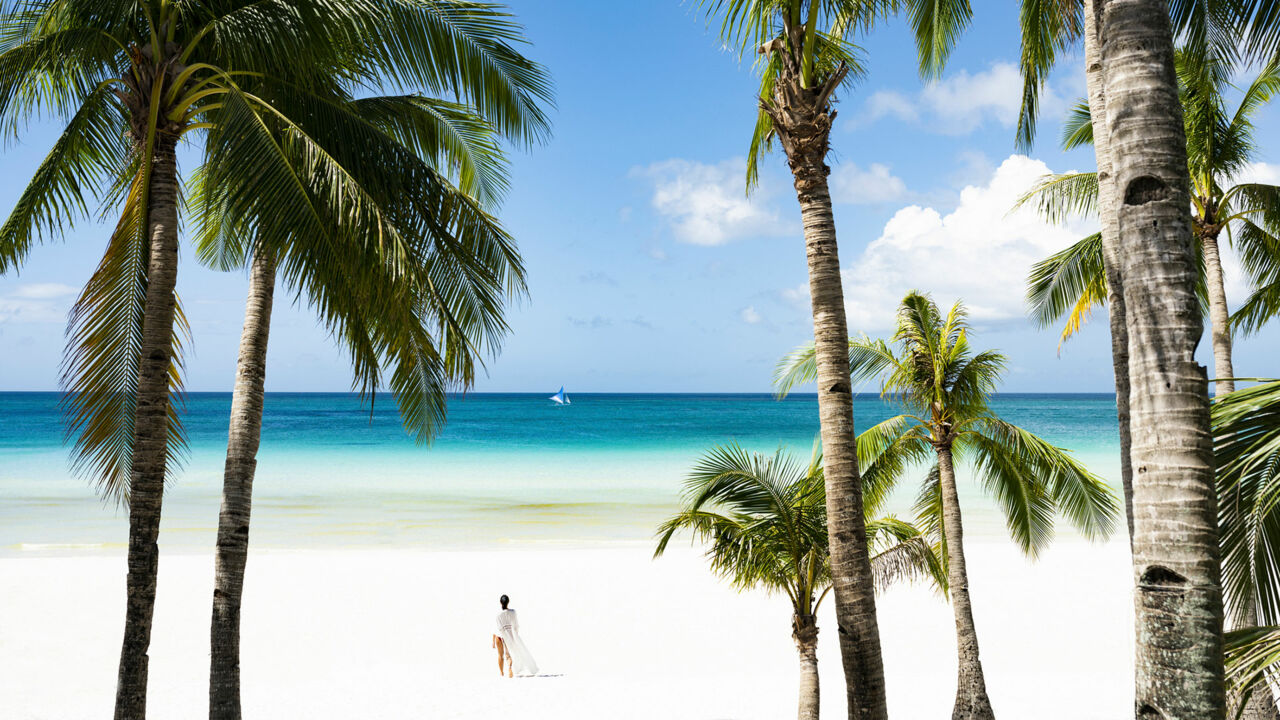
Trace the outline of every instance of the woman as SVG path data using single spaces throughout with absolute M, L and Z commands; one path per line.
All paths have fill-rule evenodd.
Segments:
M 497 632 L 493 637 L 492 646 L 498 650 L 500 675 L 505 672 L 508 677 L 513 677 L 517 674 L 524 676 L 532 676 L 538 673 L 537 665 L 519 636 L 519 621 L 515 610 L 509 608 L 509 598 L 505 594 L 500 597 L 501 612 L 497 616 Z

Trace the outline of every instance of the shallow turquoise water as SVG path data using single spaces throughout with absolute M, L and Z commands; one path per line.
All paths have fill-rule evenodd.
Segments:
M 784 446 L 807 458 L 818 430 L 816 398 L 797 395 L 780 402 L 767 395 L 572 395 L 572 406 L 555 406 L 542 394 L 474 394 L 451 400 L 447 426 L 432 446 L 418 446 L 401 428 L 391 396 L 381 396 L 372 414 L 353 394 L 269 394 L 267 399 L 255 494 L 252 543 L 257 547 L 388 544 L 430 547 L 484 546 L 514 541 L 587 542 L 645 539 L 676 501 L 684 472 L 704 449 L 730 440 L 766 453 Z M 57 393 L 0 393 L 0 553 L 122 547 L 127 537 L 125 512 L 96 497 L 89 480 L 71 475 Z M 162 543 L 168 549 L 210 549 L 217 517 L 231 395 L 194 393 L 187 398 L 184 418 L 191 449 L 166 494 Z M 999 395 L 994 408 L 1003 416 L 1074 452 L 1096 472 L 1117 485 L 1118 468 L 1113 395 Z M 1002 535 L 1001 522 L 976 486 L 963 493 L 969 536 Z M 861 430 L 893 414 L 893 406 L 867 395 L 856 403 L 856 425 Z M 914 493 L 908 477 L 892 509 L 904 511 Z

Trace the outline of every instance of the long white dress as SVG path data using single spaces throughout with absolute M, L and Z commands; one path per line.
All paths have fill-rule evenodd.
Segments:
M 512 669 L 515 674 L 523 676 L 530 676 L 537 675 L 538 668 L 536 663 L 521 639 L 519 633 L 519 621 L 515 610 L 507 609 L 498 613 L 496 620 L 498 637 L 505 643 L 506 651 L 512 659 Z

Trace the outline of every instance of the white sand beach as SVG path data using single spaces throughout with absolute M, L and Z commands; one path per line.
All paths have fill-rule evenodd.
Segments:
M 608 718 L 716 720 L 771 720 L 795 713 L 796 665 L 785 598 L 737 592 L 709 574 L 699 554 L 683 547 L 652 561 L 648 544 L 620 544 L 592 549 L 529 544 L 504 550 L 438 552 L 400 549 L 263 551 L 250 558 L 244 611 L 243 664 L 246 718 Z M 1064 537 L 1035 564 L 1022 559 L 1009 542 L 979 538 L 967 543 L 975 613 L 990 692 L 998 717 L 1010 719 L 1114 720 L 1131 713 L 1131 642 L 1128 553 L 1121 538 L 1100 546 Z M 125 562 L 120 554 L 58 557 L 0 557 L 0 719 L 75 720 L 106 717 L 111 707 L 124 606 Z M 151 657 L 150 710 L 153 718 L 197 718 L 206 714 L 211 555 L 164 555 Z M 897 719 L 947 718 L 954 689 L 953 627 L 949 608 L 930 589 L 901 587 L 882 596 L 879 605 L 891 713 Z M 506 592 L 521 615 L 523 634 L 546 676 L 513 680 L 499 678 L 490 637 L 498 594 Z M 827 603 L 822 616 L 820 653 L 824 718 L 844 717 L 844 701 L 834 623 Z

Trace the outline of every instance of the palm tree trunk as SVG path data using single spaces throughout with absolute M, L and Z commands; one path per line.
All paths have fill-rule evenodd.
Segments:
M 816 654 L 818 630 L 815 616 L 795 615 L 793 619 L 793 637 L 799 654 L 800 670 L 798 720 L 819 720 L 820 698 L 820 689 Z
M 148 272 L 138 370 L 129 497 L 129 531 L 126 615 L 114 714 L 115 720 L 141 720 L 145 719 L 150 639 L 156 592 L 159 554 L 158 542 L 168 449 L 170 389 L 169 385 L 176 300 L 175 292 L 178 258 L 178 235 L 176 137 L 161 135 L 154 146 L 148 192 L 146 228 L 149 242 Z
M 211 720 L 239 720 L 241 716 L 240 680 L 240 624 L 242 593 L 247 556 L 253 483 L 261 434 L 267 350 L 277 263 L 269 253 L 259 251 L 253 259 L 231 411 L 228 446 L 224 472 L 224 485 L 217 539 L 211 629 L 211 656 L 209 698 L 209 716 Z
M 1205 268 L 1216 379 L 1216 393 L 1218 397 L 1235 391 L 1233 362 L 1229 312 L 1226 298 L 1223 271 L 1221 263 L 1219 246 L 1216 234 L 1204 233 L 1201 238 Z
M 1119 208 L 1119 244 L 1130 355 L 1132 458 L 1134 470 L 1134 532 L 1133 551 L 1136 617 L 1136 714 L 1145 720 L 1222 720 L 1225 710 L 1222 627 L 1223 612 L 1206 372 L 1193 358 L 1203 325 L 1195 288 L 1197 265 L 1192 241 L 1184 127 L 1173 62 L 1173 43 L 1166 0 L 1102 0 L 1103 14 L 1099 32 L 1108 109 L 1107 122 Z
M 985 685 L 985 679 L 979 655 L 978 641 L 972 611 L 963 543 L 963 528 L 951 450 L 947 447 L 939 447 L 937 451 L 943 518 L 943 528 L 947 549 L 949 590 L 956 628 L 958 663 L 958 676 L 956 697 L 951 720 L 994 720 L 994 715 Z
M 850 720 L 887 720 L 883 665 L 875 603 L 873 578 L 867 547 L 860 476 L 858 471 L 848 350 L 848 334 L 835 228 L 828 183 L 829 167 L 825 165 L 832 119 L 828 99 L 846 72 L 838 69 L 821 87 L 803 88 L 799 58 L 791 52 L 780 52 L 783 67 L 772 98 L 762 98 L 762 109 L 773 118 L 775 133 L 788 158 L 801 211 L 805 239 L 814 330 L 818 396 L 834 600 Z
M 1118 243 L 1118 217 L 1116 213 L 1117 199 L 1113 176 L 1110 141 L 1106 123 L 1106 94 L 1103 87 L 1101 51 L 1097 33 L 1097 0 L 1086 0 L 1084 30 L 1084 50 L 1086 70 L 1086 82 L 1093 129 L 1098 182 L 1098 203 L 1103 251 L 1103 261 L 1108 290 L 1108 307 L 1120 450 L 1120 472 L 1130 545 L 1132 549 L 1134 523 L 1129 399 L 1129 352 Z

